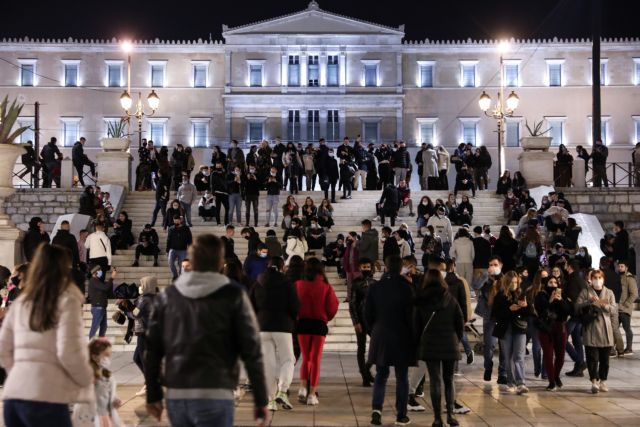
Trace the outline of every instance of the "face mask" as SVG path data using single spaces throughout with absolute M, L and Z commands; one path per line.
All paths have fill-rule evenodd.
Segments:
M 208 171 L 204 171 L 203 174 L 205 176 L 209 176 L 209 172 Z
M 249 169 L 249 171 L 251 174 L 255 173 L 255 169 Z
M 13 276 L 12 278 L 11 276 L 11 281 L 15 286 L 19 286 L 20 280 L 21 279 L 17 276 Z
M 335 154 L 333 153 L 329 153 L 329 156 L 333 158 L 334 156 L 335 158 Z
M 431 232 L 427 231 L 426 233 L 425 231 L 425 236 L 431 237 L 429 236 L 431 236 Z
M 401 275 L 408 275 L 410 273 L 411 269 L 410 267 L 402 267 L 401 271 Z
M 604 285 L 604 283 L 603 279 L 600 278 L 592 280 L 592 284 L 593 288 L 598 291 L 602 289 Z
M 583 251 L 579 251 L 578 254 L 578 256 L 582 256 L 581 257 L 585 256 L 585 252 Z
M 318 224 L 316 223 L 312 223 L 311 226 L 313 228 L 317 228 L 318 226 Z
M 447 274 L 447 272 L 442 270 L 440 270 L 440 274 L 443 279 L 445 279 Z
M 428 202 L 427 201 L 423 201 L 422 204 L 422 205 L 427 206 L 428 204 Z
M 491 274 L 495 276 L 500 275 L 501 273 L 501 267 L 495 267 L 492 272 Z
M 516 291 L 518 287 L 517 283 L 512 283 L 509 288 L 509 289 L 511 292 L 515 292 Z
M 361 270 L 361 272 L 363 276 L 364 277 L 368 277 L 372 276 L 372 271 L 370 270 Z
M 274 177 L 276 176 L 276 172 L 271 172 L 270 175 Z
M 109 369 L 111 366 L 111 358 L 109 357 L 105 357 L 100 360 L 99 365 L 104 369 Z
M 143 289 L 144 288 L 140 287 L 138 289 L 140 295 L 143 295 Z
M 233 174 L 236 175 L 236 176 L 240 174 L 240 172 L 236 171 L 234 171 Z
M 266 258 L 268 255 L 268 253 L 259 253 L 259 256 L 262 258 Z

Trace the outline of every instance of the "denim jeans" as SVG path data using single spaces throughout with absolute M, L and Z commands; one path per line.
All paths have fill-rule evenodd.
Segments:
M 142 335 L 138 335 L 136 347 L 133 356 L 133 361 L 144 375 L 144 354 L 146 350 L 146 337 L 143 333 Z
M 407 412 L 408 394 L 409 390 L 408 377 L 408 366 L 394 366 L 394 368 L 396 379 L 396 403 L 397 419 L 406 416 Z M 389 374 L 389 366 L 376 366 L 376 375 L 373 390 L 372 409 L 382 411 L 385 395 L 385 390 L 386 384 Z
M 511 326 L 509 326 L 503 338 L 500 339 L 501 350 L 505 362 L 507 374 L 507 381 L 509 385 L 525 385 L 525 360 L 524 362 L 526 347 L 526 333 L 514 333 Z
M 230 193 L 229 196 L 229 220 L 232 221 L 234 212 L 235 211 L 237 223 L 241 225 L 241 212 L 242 198 L 240 193 Z
M 93 306 L 91 308 L 92 319 L 90 331 L 89 338 L 93 338 L 97 332 L 100 337 L 104 337 L 106 335 L 107 325 L 107 309 L 103 307 Z
M 585 364 L 584 348 L 582 338 L 582 324 L 577 320 L 572 318 L 568 321 L 566 325 L 567 329 L 567 336 L 571 336 L 571 343 L 567 342 L 566 349 L 567 352 L 573 361 L 576 363 Z
M 183 260 L 187 258 L 187 250 L 178 250 L 170 249 L 168 255 L 168 261 L 170 269 L 171 270 L 173 279 L 177 278 L 181 271 L 181 264 Z
M 495 324 L 491 319 L 483 319 L 483 339 L 484 349 L 483 353 L 484 359 L 484 370 L 491 372 L 493 368 L 493 357 L 498 340 L 492 336 Z M 499 360 L 498 375 L 501 377 L 506 376 L 506 371 L 502 351 L 499 354 Z
M 542 361 L 542 349 L 539 336 L 539 332 L 535 325 L 535 319 L 532 315 L 528 319 L 527 337 L 531 338 L 532 346 L 532 354 L 534 366 L 534 373 L 543 374 L 541 375 L 546 376 L 546 369 Z
M 4 415 L 4 419 L 6 427 L 37 427 L 44 426 L 67 427 L 72 427 L 71 418 L 68 404 L 63 404 L 34 401 L 10 399 L 11 400 L 5 400 L 3 409 Z
M 200 399 L 168 399 L 166 402 L 167 412 L 171 425 L 183 427 L 208 427 L 212 426 L 221 427 L 232 427 L 234 420 L 234 400 Z
M 185 213 L 185 221 L 186 225 L 190 227 L 192 226 L 191 215 L 191 205 L 190 203 L 180 202 L 181 206 L 183 209 Z
M 151 223 L 152 227 L 156 225 L 155 224 L 157 220 L 158 213 L 160 212 L 162 215 L 163 220 L 162 223 L 163 225 L 165 222 L 165 214 L 166 210 L 167 202 L 166 200 L 157 200 L 154 208 Z
M 266 219 L 267 223 L 271 223 L 271 214 L 273 211 L 274 217 L 274 225 L 277 226 L 278 220 L 279 199 L 279 195 L 267 195 L 267 202 Z
M 461 340 L 465 354 L 468 355 L 472 352 L 472 349 L 470 345 L 466 331 L 463 332 L 462 340 Z

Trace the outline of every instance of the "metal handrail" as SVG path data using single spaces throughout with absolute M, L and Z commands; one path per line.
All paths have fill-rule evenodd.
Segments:
M 605 169 L 608 183 L 612 188 L 621 187 L 633 187 L 635 186 L 640 187 L 640 180 L 633 179 L 637 168 L 640 179 L 640 165 L 636 166 L 631 162 L 607 162 Z M 591 177 L 586 180 L 587 187 L 593 187 L 593 171 L 590 167 Z

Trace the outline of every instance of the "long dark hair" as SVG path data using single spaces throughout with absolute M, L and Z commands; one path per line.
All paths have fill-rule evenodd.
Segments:
M 32 331 L 39 332 L 44 332 L 57 326 L 58 318 L 58 301 L 60 297 L 72 284 L 71 269 L 72 262 L 68 249 L 57 245 L 41 244 L 36 251 L 27 271 L 21 296 L 25 302 L 30 304 L 29 326 Z M 73 289 L 80 295 L 76 287 L 71 287 Z
M 447 290 L 448 286 L 442 276 L 439 270 L 433 269 L 429 269 L 424 276 L 424 277 L 419 289 L 420 293 L 423 294 L 438 290 Z
M 324 270 L 324 266 L 320 260 L 317 257 L 313 257 L 306 260 L 304 265 L 303 278 L 308 281 L 314 281 L 319 274 L 324 280 L 324 281 L 328 283 L 328 280 L 325 274 Z
M 297 255 L 295 255 L 290 257 L 288 266 L 286 270 L 285 275 L 292 283 L 303 278 L 304 266 L 305 264 L 303 258 Z

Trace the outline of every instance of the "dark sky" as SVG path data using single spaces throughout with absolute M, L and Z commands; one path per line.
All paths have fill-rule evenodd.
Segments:
M 23 37 L 134 38 L 189 39 L 206 38 L 221 39 L 221 23 L 235 26 L 294 12 L 307 8 L 308 0 L 237 0 L 233 1 L 223 0 L 139 0 L 131 1 L 59 0 L 33 1 L 8 1 L 3 4 L 3 14 L 0 37 Z M 510 36 L 518 38 L 565 37 L 589 37 L 591 24 L 590 0 L 393 0 L 319 0 L 321 9 L 391 26 L 405 24 L 406 39 L 413 40 L 432 39 L 499 38 Z M 640 0 L 603 0 L 602 26 L 604 36 L 640 37 L 640 26 L 636 23 L 640 12 Z

